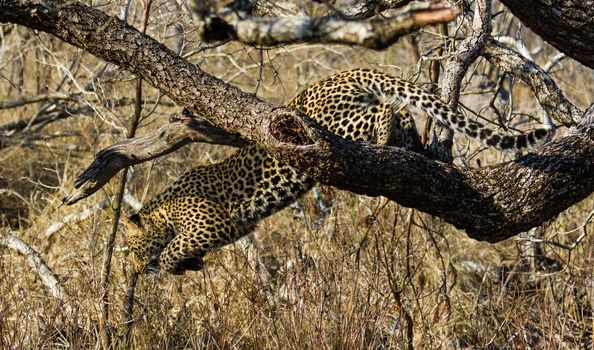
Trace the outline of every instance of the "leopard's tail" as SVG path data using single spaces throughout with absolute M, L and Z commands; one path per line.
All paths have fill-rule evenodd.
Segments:
M 375 87 L 376 92 L 380 98 L 387 100 L 391 100 L 395 103 L 403 101 L 408 104 L 413 105 L 429 114 L 432 118 L 445 126 L 458 132 L 464 133 L 465 135 L 482 143 L 488 147 L 496 148 L 502 150 L 518 150 L 536 147 L 546 143 L 552 139 L 555 133 L 555 127 L 548 116 L 545 113 L 544 127 L 536 129 L 526 133 L 518 135 L 504 135 L 480 123 L 468 119 L 442 102 L 439 97 L 429 92 L 418 87 L 410 82 L 391 77 L 395 82 L 395 84 L 387 84 Z

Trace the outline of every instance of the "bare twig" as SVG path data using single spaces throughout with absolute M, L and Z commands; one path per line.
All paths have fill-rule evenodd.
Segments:
M 549 73 L 552 69 L 552 68 L 558 64 L 563 60 L 567 58 L 566 54 L 562 53 L 558 53 L 550 59 L 543 67 L 544 72 Z
M 56 106 L 48 108 L 35 115 L 35 116 L 29 119 L 24 119 L 5 124 L 0 126 L 0 132 L 3 132 L 7 136 L 13 135 L 15 132 L 22 131 L 36 125 L 44 126 L 55 121 L 65 119 L 78 114 L 88 115 L 92 112 L 92 108 L 85 106 L 78 108 L 62 105 L 64 106 Z
M 45 234 L 46 239 L 50 237 L 61 230 L 68 225 L 86 220 L 88 218 L 94 213 L 99 210 L 106 208 L 111 202 L 109 198 L 105 198 L 104 200 L 92 206 L 87 208 L 80 212 L 67 215 L 58 221 L 54 222 L 46 229 Z M 140 210 L 140 202 L 126 190 L 125 192 L 123 200 L 131 207 L 135 210 Z
M 494 39 L 503 44 L 515 48 L 516 51 L 527 59 L 533 61 L 534 61 L 532 54 L 523 41 L 520 40 L 510 36 L 498 36 L 494 38 Z
M 594 216 L 594 210 L 592 210 L 587 217 L 580 226 L 572 230 L 564 232 L 558 232 L 554 235 L 564 235 L 575 232 L 581 229 L 582 233 L 570 244 L 566 244 L 560 243 L 551 239 L 545 239 L 532 236 L 518 238 L 520 242 L 527 241 L 531 243 L 549 244 L 565 250 L 571 251 L 575 249 L 587 235 L 587 226 L 593 222 Z
M 71 143 L 53 143 L 42 140 L 35 140 L 36 136 L 31 139 L 16 139 L 18 138 L 0 136 L 0 149 L 6 145 L 16 145 L 23 148 L 29 147 L 32 148 L 38 148 L 53 149 L 61 151 L 76 152 L 88 152 L 92 151 L 90 148 L 83 145 Z
M 85 209 L 82 211 L 77 213 L 71 214 L 65 216 L 60 220 L 51 224 L 45 231 L 45 237 L 48 238 L 50 237 L 67 225 L 73 223 L 83 221 L 89 217 L 95 212 L 108 206 L 109 204 L 109 199 L 105 198 L 104 200 L 97 204 Z
M 589 67 L 594 69 L 594 47 L 592 43 L 594 39 L 594 0 L 588 0 L 553 2 L 538 0 L 525 0 L 521 1 L 511 0 L 500 1 L 519 19 L 529 28 L 560 51 Z
M 0 102 L 0 109 L 9 109 L 24 106 L 29 104 L 51 100 L 68 100 L 72 99 L 75 95 L 57 94 L 43 94 L 39 95 L 26 97 L 11 101 L 6 101 Z

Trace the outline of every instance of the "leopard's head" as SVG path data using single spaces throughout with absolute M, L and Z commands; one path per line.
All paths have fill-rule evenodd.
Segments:
M 161 239 L 162 235 L 150 219 L 138 214 L 134 214 L 123 220 L 127 227 L 127 234 L 131 260 L 136 271 L 141 274 L 149 272 L 155 272 L 159 271 L 159 256 L 165 246 L 165 242 Z

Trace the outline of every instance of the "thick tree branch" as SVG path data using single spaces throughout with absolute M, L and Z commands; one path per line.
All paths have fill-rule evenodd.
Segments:
M 404 205 L 414 207 L 438 216 L 459 227 L 466 229 L 471 237 L 483 240 L 498 241 L 542 223 L 566 208 L 589 195 L 594 189 L 594 108 L 591 108 L 581 123 L 571 134 L 555 140 L 538 153 L 527 156 L 517 161 L 482 169 L 462 168 L 429 160 L 422 156 L 394 148 L 373 147 L 350 142 L 328 133 L 320 132 L 323 136 L 315 144 L 307 143 L 303 146 L 286 144 L 283 148 L 288 152 L 296 152 L 290 161 L 324 183 L 355 192 L 370 195 L 383 195 Z M 101 166 L 84 172 L 92 175 L 102 171 Z M 167 150 L 168 146 L 165 139 L 158 139 L 159 146 Z M 134 149 L 131 140 L 124 148 Z M 579 152 L 571 151 L 579 146 Z M 120 157 L 116 152 L 110 156 Z M 283 124 L 293 124 L 286 120 Z M 133 159 L 137 163 L 143 159 Z
M 467 231 L 470 236 L 480 240 L 498 241 L 540 224 L 594 192 L 594 128 L 591 124 L 594 112 L 593 107 L 572 133 L 556 139 L 537 152 L 515 161 L 481 169 L 463 168 L 430 160 L 421 155 L 396 148 L 371 146 L 347 141 L 322 129 L 297 111 L 274 107 L 207 74 L 158 43 L 116 19 L 94 9 L 75 3 L 57 9 L 57 2 L 47 0 L 43 2 L 28 0 L 0 0 L 0 20 L 14 22 L 51 33 L 97 56 L 126 68 L 141 76 L 181 105 L 185 106 L 198 115 L 204 116 L 215 125 L 264 146 L 274 157 L 296 167 L 318 181 L 357 193 L 385 196 L 402 204 L 440 217 L 458 227 Z
M 585 121 L 568 135 L 558 138 L 534 154 L 530 154 L 518 160 L 484 168 L 461 168 L 448 164 L 429 160 L 423 156 L 395 148 L 386 148 L 357 144 L 327 134 L 322 136 L 313 144 L 297 147 L 285 147 L 293 152 L 292 157 L 281 157 L 320 182 L 358 193 L 370 195 L 382 195 L 403 205 L 416 208 L 442 218 L 460 228 L 464 228 L 471 237 L 492 242 L 499 241 L 538 225 L 591 194 L 594 190 L 594 128 L 592 124 L 594 106 L 588 110 Z
M 380 18 L 368 20 L 354 20 L 331 17 L 315 17 L 294 16 L 277 19 L 251 16 L 242 11 L 226 8 L 214 9 L 215 14 L 198 15 L 204 19 L 197 22 L 203 41 L 236 40 L 250 45 L 267 46 L 309 42 L 337 43 L 358 45 L 374 49 L 384 49 L 396 42 L 401 36 L 414 32 L 420 28 L 431 24 L 448 22 L 454 19 L 457 14 L 456 10 L 440 3 L 431 4 L 425 3 L 408 6 L 389 18 Z
M 576 0 L 554 1 L 532 0 L 502 0 L 501 2 L 507 6 L 515 16 L 519 18 L 524 24 L 545 40 L 561 51 L 585 65 L 594 69 L 594 21 L 594 0 Z
M 389 9 L 393 9 L 403 7 L 409 4 L 413 0 L 365 0 L 357 2 L 351 6 L 344 8 L 338 8 L 340 16 L 355 19 L 362 19 L 371 17 L 384 11 Z M 291 2 L 274 1 L 264 0 L 253 0 L 248 3 L 250 8 L 248 9 L 253 15 L 263 17 L 273 17 L 278 18 L 290 15 L 306 15 L 307 13 L 305 9 Z

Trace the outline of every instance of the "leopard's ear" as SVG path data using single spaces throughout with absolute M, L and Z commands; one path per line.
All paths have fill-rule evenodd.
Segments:
M 142 220 L 140 215 L 138 214 L 134 214 L 130 216 L 122 215 L 121 217 L 121 221 L 127 228 L 129 232 L 136 232 L 137 230 L 142 228 Z
M 131 236 L 139 234 L 142 230 L 142 219 L 139 214 L 134 214 L 130 216 L 123 215 L 120 217 L 120 221 L 126 228 L 126 229 L 128 236 Z
M 140 227 L 141 225 L 141 218 L 139 214 L 138 213 L 134 214 L 127 218 L 132 222 L 136 224 L 136 225 Z

